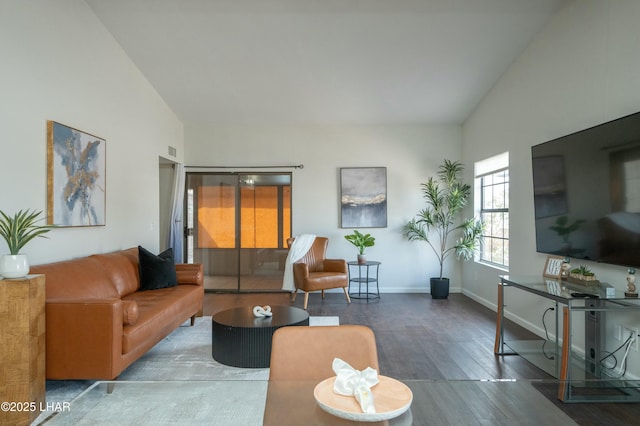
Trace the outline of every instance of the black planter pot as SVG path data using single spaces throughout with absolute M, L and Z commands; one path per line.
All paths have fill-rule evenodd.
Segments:
M 449 278 L 430 278 L 430 292 L 433 299 L 446 299 L 449 294 Z

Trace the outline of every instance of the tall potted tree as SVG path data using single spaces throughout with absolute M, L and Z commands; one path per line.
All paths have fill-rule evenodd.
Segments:
M 444 299 L 448 297 L 449 291 L 449 278 L 443 277 L 443 265 L 446 259 L 454 252 L 461 259 L 470 260 L 479 247 L 484 228 L 482 222 L 473 218 L 457 222 L 459 216 L 466 205 L 471 193 L 471 186 L 460 181 L 464 166 L 459 162 L 445 159 L 443 164 L 438 167 L 437 177 L 430 177 L 426 182 L 421 184 L 423 195 L 427 206 L 418 213 L 416 217 L 406 224 L 404 228 L 404 234 L 411 241 L 422 241 L 428 243 L 438 260 L 440 268 L 439 277 L 431 277 L 430 282 L 430 291 L 433 299 Z

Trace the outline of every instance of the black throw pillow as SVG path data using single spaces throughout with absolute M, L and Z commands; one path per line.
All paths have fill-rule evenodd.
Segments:
M 177 279 L 173 254 L 173 250 L 170 248 L 161 253 L 157 256 L 140 246 L 139 247 L 139 257 L 140 291 L 147 290 L 151 290 L 177 286 Z

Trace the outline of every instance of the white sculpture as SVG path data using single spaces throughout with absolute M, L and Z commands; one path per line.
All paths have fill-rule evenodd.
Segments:
M 267 317 L 271 317 L 272 315 L 271 308 L 268 304 L 264 306 L 255 306 L 253 309 L 253 313 L 255 317 L 260 318 Z

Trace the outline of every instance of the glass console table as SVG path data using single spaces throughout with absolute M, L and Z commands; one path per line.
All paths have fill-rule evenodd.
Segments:
M 626 298 L 623 293 L 604 283 L 592 285 L 575 284 L 567 281 L 547 278 L 540 276 L 520 276 L 506 275 L 500 277 L 498 288 L 498 303 L 494 351 L 495 355 L 520 355 L 558 380 L 558 399 L 564 402 L 640 402 L 640 381 L 616 377 L 602 367 L 601 362 L 605 356 L 604 345 L 606 313 L 624 313 L 640 311 L 640 301 L 636 298 Z M 504 289 L 510 287 L 548 299 L 555 303 L 555 337 L 554 341 L 544 340 L 523 340 L 505 341 L 504 310 L 505 304 Z M 574 313 L 583 313 L 585 326 L 585 354 L 583 358 L 578 355 L 572 345 L 572 318 Z

